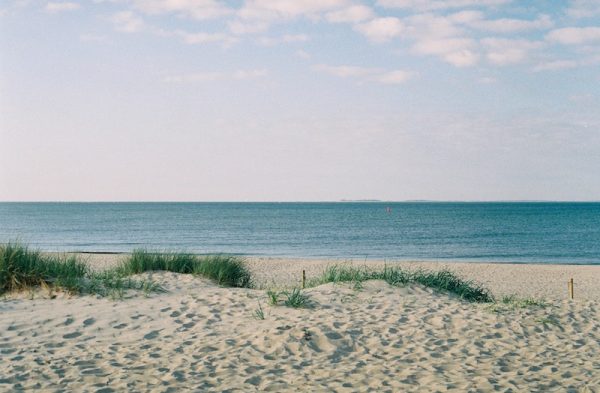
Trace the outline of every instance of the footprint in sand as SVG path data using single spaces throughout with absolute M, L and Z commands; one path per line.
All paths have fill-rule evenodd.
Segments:
M 148 333 L 145 336 L 144 334 L 144 339 L 154 339 L 159 336 L 160 330 L 155 330 Z
M 94 393 L 112 393 L 116 391 L 109 387 L 104 387 L 99 389 Z
M 93 318 L 89 318 L 83 321 L 84 328 L 85 327 L 87 327 L 95 323 L 96 320 Z
M 66 339 L 71 339 L 76 338 L 82 335 L 82 333 L 75 331 L 77 332 L 70 333 L 63 335 L 63 338 Z

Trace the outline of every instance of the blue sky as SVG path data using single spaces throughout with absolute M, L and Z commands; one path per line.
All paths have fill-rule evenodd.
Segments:
M 297 201 L 353 199 L 515 200 L 526 199 L 567 200 L 600 200 L 600 1 L 420 0 L 250 0 L 223 2 L 208 0 L 122 0 L 70 1 L 8 0 L 0 4 L 0 200 L 78 200 Z

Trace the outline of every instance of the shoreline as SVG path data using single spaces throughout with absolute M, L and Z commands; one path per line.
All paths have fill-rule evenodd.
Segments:
M 337 261 L 355 261 L 399 263 L 417 263 L 466 264 L 486 264 L 509 265 L 534 265 L 547 266 L 551 265 L 566 266 L 600 266 L 600 259 L 596 262 L 543 262 L 537 261 L 533 262 L 523 261 L 477 260 L 471 259 L 455 259 L 451 258 L 443 259 L 428 258 L 424 259 L 412 258 L 399 258 L 395 257 L 389 258 L 378 258 L 343 256 L 338 257 L 326 256 L 297 256 L 275 255 L 264 255 L 233 253 L 207 253 L 185 252 L 182 253 L 199 256 L 220 255 L 229 255 L 239 257 L 245 259 L 269 259 L 288 260 L 307 261 L 316 260 L 320 261 L 324 260 Z M 82 251 L 78 250 L 60 251 L 55 251 L 39 250 L 43 253 L 51 254 L 96 255 L 130 255 L 132 251 Z M 156 251 L 160 253 L 163 251 Z

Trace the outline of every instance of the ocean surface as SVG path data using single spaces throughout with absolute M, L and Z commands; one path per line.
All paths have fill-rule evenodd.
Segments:
M 246 255 L 321 258 L 352 258 L 418 260 L 445 260 L 540 263 L 600 264 L 600 203 L 429 203 L 341 202 L 337 203 L 0 203 L 0 242 L 20 241 L 36 248 L 49 251 L 124 252 L 139 248 L 168 251 L 179 250 L 197 253 L 224 253 Z

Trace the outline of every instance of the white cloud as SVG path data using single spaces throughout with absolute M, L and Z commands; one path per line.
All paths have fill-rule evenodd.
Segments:
M 527 60 L 531 51 L 542 47 L 544 43 L 537 41 L 533 41 L 521 39 L 509 39 L 487 38 L 480 41 L 487 50 L 487 58 L 490 63 L 501 66 L 521 63 Z
M 195 19 L 202 20 L 222 17 L 233 13 L 233 10 L 228 7 L 221 2 L 214 0 L 133 0 L 134 5 L 138 10 L 148 14 L 159 14 L 174 13 L 180 15 L 187 16 Z
M 200 72 L 187 74 L 167 76 L 164 81 L 168 83 L 192 83 L 209 82 L 221 80 L 249 80 L 262 78 L 267 76 L 268 72 L 264 69 L 255 69 L 253 70 L 239 70 L 231 72 L 222 72 L 218 71 L 212 72 Z
M 479 60 L 479 56 L 475 50 L 476 42 L 469 38 L 433 38 L 431 39 L 424 39 L 415 43 L 411 49 L 416 53 L 426 55 L 433 55 L 438 56 L 448 63 L 458 67 L 474 66 Z
M 573 45 L 595 42 L 600 42 L 600 27 L 567 27 L 553 30 L 546 35 L 546 39 L 550 41 L 568 45 L 575 44 Z
M 225 45 L 229 45 L 233 44 L 237 42 L 237 38 L 223 33 L 217 33 L 197 32 L 193 33 L 181 30 L 177 30 L 172 32 L 164 31 L 160 34 L 165 35 L 174 35 L 180 37 L 185 43 L 190 44 L 222 43 Z
M 451 21 L 456 23 L 465 24 L 480 21 L 484 19 L 484 15 L 481 11 L 465 10 L 467 11 L 462 11 L 451 14 L 446 17 Z
M 432 39 L 424 39 L 414 44 L 413 49 L 417 54 L 436 55 L 441 55 L 462 50 L 471 48 L 475 45 L 475 41 L 469 38 L 436 38 Z
M 569 60 L 558 60 L 554 61 L 551 61 L 540 63 L 532 69 L 537 72 L 542 71 L 551 71 L 558 70 L 575 68 L 579 65 L 577 61 Z
M 414 15 L 406 19 L 407 27 L 407 33 L 412 37 L 417 40 L 447 37 L 460 36 L 464 34 L 465 30 L 456 24 L 452 17 L 446 17 L 427 13 Z
M 228 22 L 229 29 L 232 33 L 238 35 L 251 34 L 260 33 L 265 31 L 269 28 L 269 24 L 263 21 L 247 21 L 236 20 Z
M 259 44 L 266 46 L 270 46 L 279 44 L 284 43 L 294 43 L 305 42 L 309 40 L 309 36 L 305 34 L 287 34 L 280 37 L 261 37 L 258 41 Z
M 356 79 L 362 82 L 374 82 L 384 84 L 400 84 L 405 82 L 412 78 L 415 73 L 404 70 L 393 70 L 389 71 L 376 68 L 343 65 L 335 66 L 322 64 L 311 66 L 314 71 L 322 72 L 341 78 Z
M 326 18 L 329 22 L 336 23 L 354 23 L 361 22 L 374 17 L 374 13 L 372 9 L 364 5 L 353 5 L 351 6 L 337 11 L 333 11 L 326 14 Z
M 550 29 L 554 24 L 549 15 L 541 15 L 534 20 L 516 19 L 506 18 L 491 20 L 477 20 L 472 22 L 471 26 L 478 29 L 498 33 L 511 33 L 535 30 Z
M 496 6 L 508 3 L 512 0 L 377 0 L 377 4 L 380 6 L 390 8 L 404 8 L 422 11 L 441 10 L 454 8 L 477 7 Z
M 81 8 L 80 4 L 72 2 L 48 2 L 46 5 L 45 9 L 47 12 L 54 13 L 62 12 L 67 11 L 71 11 L 76 10 Z
M 370 40 L 374 42 L 384 42 L 400 35 L 403 30 L 403 25 L 399 19 L 394 17 L 381 17 L 355 26 L 355 29 L 364 35 Z
M 312 17 L 317 16 L 321 13 L 338 9 L 349 4 L 347 0 L 246 0 L 243 6 L 238 11 L 238 16 L 245 19 L 251 19 L 274 20 L 280 18 L 292 18 L 302 16 L 307 16 Z
M 566 13 L 569 16 L 575 18 L 588 18 L 600 15 L 600 2 L 597 0 L 571 0 L 569 8 L 567 8 Z
M 393 71 L 385 72 L 381 74 L 374 77 L 374 80 L 386 84 L 400 84 L 405 82 L 409 80 L 413 75 L 413 73 L 403 70 L 395 70 Z
M 144 22 L 142 18 L 130 11 L 124 11 L 116 13 L 112 16 L 111 20 L 115 26 L 115 28 L 119 31 L 131 33 L 141 31 L 144 27 Z
M 354 77 L 361 77 L 374 74 L 380 71 L 375 68 L 369 68 L 354 66 L 343 65 L 339 66 L 335 66 L 320 64 L 312 67 L 313 70 L 323 72 L 335 76 L 343 78 Z
M 479 59 L 479 54 L 468 49 L 458 50 L 459 51 L 450 52 L 442 56 L 443 60 L 457 67 L 467 67 L 472 66 L 478 63 Z
M 478 54 L 476 41 L 468 36 L 466 30 L 457 24 L 460 22 L 464 23 L 482 18 L 482 13 L 475 11 L 466 11 L 444 16 L 435 15 L 430 13 L 419 14 L 406 18 L 407 27 L 406 30 L 408 36 L 415 40 L 412 46 L 412 52 L 417 54 L 438 56 L 441 60 L 457 67 L 463 67 L 472 66 L 478 63 L 480 55 Z

